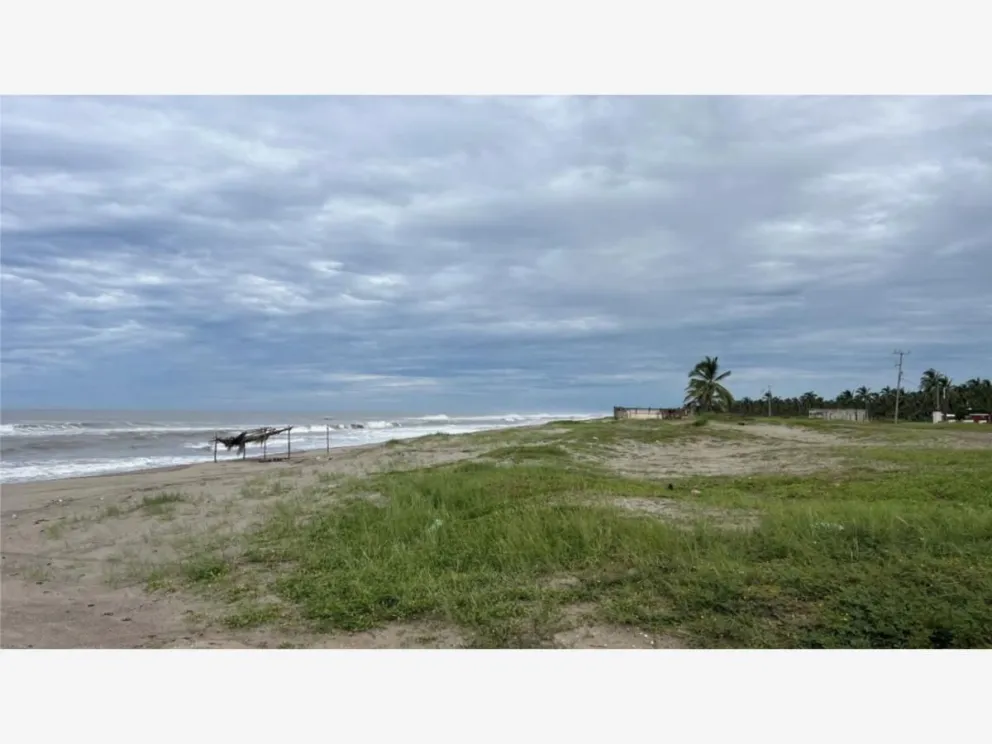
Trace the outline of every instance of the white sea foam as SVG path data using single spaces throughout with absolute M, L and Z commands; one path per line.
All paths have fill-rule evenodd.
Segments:
M 372 429 L 387 429 L 396 427 L 400 426 L 398 423 L 389 421 L 369 421 L 365 423 L 365 428 Z
M 129 424 L 125 422 L 116 422 L 109 424 L 75 422 L 73 423 L 21 423 L 0 425 L 0 437 L 6 438 L 25 437 L 80 436 L 156 434 L 168 434 L 192 432 L 215 432 L 240 427 L 222 426 L 210 426 L 174 424 Z M 257 424 L 243 426 L 242 428 L 256 428 Z
M 223 426 L 185 425 L 180 422 L 116 422 L 101 423 L 72 422 L 3 424 L 0 430 L 6 450 L 18 441 L 28 444 L 24 437 L 66 437 L 75 435 L 83 440 L 94 435 L 96 441 L 112 444 L 113 448 L 103 455 L 104 449 L 86 456 L 70 456 L 70 450 L 57 446 L 49 459 L 38 459 L 36 448 L 23 461 L 6 455 L 0 466 L 0 482 L 31 481 L 114 473 L 209 462 L 213 459 L 213 436 L 215 432 L 234 432 L 255 426 Z M 409 439 L 438 433 L 460 434 L 525 425 L 539 425 L 553 420 L 594 418 L 602 414 L 510 414 L 482 416 L 451 416 L 443 414 L 387 420 L 381 419 L 295 424 L 291 434 L 292 451 L 302 451 L 380 443 L 393 439 Z M 155 450 L 139 457 L 130 444 L 114 444 L 115 440 L 100 436 L 111 433 L 138 437 L 151 435 Z M 268 440 L 266 451 L 272 455 L 286 450 L 288 442 L 286 434 Z M 218 460 L 228 460 L 240 457 L 235 450 L 229 452 L 222 445 L 218 449 Z M 249 445 L 247 449 L 250 456 L 261 454 L 262 445 Z
M 18 463 L 11 465 L 6 462 L 2 464 L 2 482 L 6 483 L 70 478 L 186 465 L 203 462 L 204 458 L 193 456 L 191 457 L 137 457 L 75 460 L 71 461 L 54 461 Z

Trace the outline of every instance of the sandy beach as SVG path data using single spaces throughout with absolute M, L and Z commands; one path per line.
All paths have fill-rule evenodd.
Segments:
M 930 458 L 992 447 L 992 434 L 976 429 L 944 431 L 905 428 L 895 440 L 890 429 L 814 428 L 750 422 L 747 427 L 716 423 L 701 428 L 686 424 L 644 425 L 600 421 L 569 425 L 551 425 L 456 436 L 437 435 L 407 441 L 293 454 L 291 459 L 229 461 L 113 475 L 4 485 L 0 499 L 0 540 L 2 544 L 2 591 L 0 595 L 0 643 L 5 648 L 454 648 L 469 642 L 455 626 L 420 622 L 384 623 L 360 632 L 317 632 L 304 626 L 258 624 L 242 628 L 216 621 L 223 611 L 219 588 L 201 592 L 150 590 L 149 577 L 158 567 L 180 562 L 189 547 L 211 541 L 234 544 L 240 535 L 288 504 L 302 515 L 341 501 L 343 493 L 375 503 L 380 495 L 362 486 L 366 479 L 468 460 L 476 461 L 495 485 L 546 471 L 529 483 L 540 489 L 549 477 L 573 478 L 579 492 L 573 504 L 596 503 L 660 520 L 708 519 L 719 528 L 751 529 L 758 517 L 731 505 L 746 497 L 715 497 L 704 507 L 695 486 L 679 486 L 687 480 L 707 490 L 706 479 L 726 477 L 745 479 L 764 475 L 806 477 L 836 495 L 849 466 L 840 461 L 879 444 Z M 569 648 L 673 648 L 685 644 L 679 634 L 642 632 L 635 626 L 582 620 L 587 607 L 562 595 L 556 599 L 570 625 L 548 631 L 543 640 L 518 642 Z M 578 575 L 549 577 L 540 591 L 577 592 Z M 888 461 L 866 462 L 874 473 L 901 467 Z M 469 471 L 460 475 L 469 489 L 475 476 Z M 462 485 L 437 483 L 457 494 Z M 529 462 L 551 470 L 528 469 Z
M 2 588 L 0 592 L 0 646 L 7 648 L 241 647 L 246 640 L 198 631 L 197 602 L 189 598 L 153 596 L 144 591 L 142 578 L 125 576 L 128 570 L 172 558 L 174 540 L 219 531 L 237 532 L 253 522 L 283 489 L 245 499 L 245 491 L 274 482 L 302 490 L 328 477 L 361 476 L 393 468 L 415 468 L 456 461 L 473 455 L 478 449 L 437 437 L 426 437 L 413 446 L 400 449 L 380 444 L 293 454 L 291 458 L 233 460 L 112 475 L 3 485 L 0 489 L 0 541 L 2 545 Z M 182 492 L 184 501 L 164 519 L 156 518 L 154 506 L 142 509 L 142 499 Z M 323 641 L 332 645 L 397 645 L 396 635 L 387 633 L 381 640 L 374 635 Z M 250 645 L 265 645 L 265 638 L 251 638 Z

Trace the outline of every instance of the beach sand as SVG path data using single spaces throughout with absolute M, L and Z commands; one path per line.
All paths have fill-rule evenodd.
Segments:
M 218 634 L 202 630 L 201 607 L 194 598 L 147 593 L 141 570 L 174 557 L 175 541 L 221 531 L 238 532 L 258 519 L 290 483 L 295 490 L 340 477 L 365 475 L 389 469 L 417 468 L 469 458 L 478 451 L 457 438 L 426 437 L 401 448 L 380 444 L 293 454 L 291 459 L 237 460 L 102 476 L 3 485 L 0 494 L 0 581 L 0 647 L 14 648 L 258 647 L 287 641 L 255 635 Z M 320 646 L 362 647 L 418 645 L 403 638 L 417 627 L 319 639 Z M 314 638 L 291 638 L 293 645 L 315 645 Z M 182 493 L 182 503 L 169 504 L 169 496 Z
M 293 454 L 291 459 L 221 461 L 174 468 L 93 477 L 4 485 L 0 497 L 0 646 L 7 648 L 272 648 L 284 646 L 328 648 L 454 648 L 466 643 L 457 630 L 416 623 L 390 626 L 362 633 L 315 634 L 281 627 L 238 631 L 214 622 L 220 602 L 209 604 L 210 597 L 148 590 L 149 572 L 182 557 L 183 546 L 239 534 L 268 515 L 280 500 L 335 501 L 335 481 L 382 472 L 413 469 L 477 458 L 509 442 L 539 444 L 563 435 L 578 458 L 590 459 L 619 475 L 663 481 L 685 477 L 771 473 L 805 473 L 836 466 L 836 446 L 865 446 L 873 440 L 824 431 L 757 423 L 745 428 L 713 423 L 710 428 L 719 436 L 656 442 L 599 438 L 613 431 L 607 424 L 587 424 L 575 432 L 552 425 L 475 435 L 437 436 L 389 443 Z M 563 647 L 662 647 L 664 643 L 627 628 L 603 628 L 595 626 L 559 640 Z M 948 447 L 992 447 L 992 435 L 963 431 Z M 935 433 L 926 440 L 927 446 L 938 446 Z

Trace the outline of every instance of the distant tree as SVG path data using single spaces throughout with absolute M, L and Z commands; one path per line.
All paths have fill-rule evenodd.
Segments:
M 934 410 L 940 411 L 944 411 L 944 405 L 947 400 L 947 394 L 952 382 L 949 378 L 935 369 L 931 368 L 924 372 L 921 377 L 919 389 L 926 396 L 934 401 Z
M 872 394 L 870 390 L 867 386 L 861 386 L 856 391 L 857 400 L 860 402 L 866 411 L 869 409 L 871 401 L 871 396 Z
M 696 405 L 701 411 L 724 410 L 730 410 L 734 403 L 733 395 L 721 382 L 731 375 L 731 371 L 720 372 L 718 357 L 711 357 L 707 356 L 698 362 L 689 374 L 689 382 L 686 388 L 685 405 Z
M 952 386 L 950 399 L 956 414 L 963 416 L 970 412 L 992 413 L 992 380 L 975 377 L 958 386 Z
M 940 405 L 942 411 L 954 413 L 960 419 L 971 413 L 992 413 L 992 382 L 987 377 L 977 376 L 958 384 L 936 370 L 932 370 L 933 375 L 925 373 L 921 379 L 920 389 L 903 390 L 900 397 L 900 421 L 930 421 L 935 404 Z M 727 406 L 731 412 L 748 416 L 767 415 L 790 417 L 807 415 L 809 408 L 837 409 L 850 407 L 852 401 L 863 407 L 871 418 L 879 421 L 892 420 L 895 406 L 896 390 L 888 386 L 874 393 L 866 385 L 853 390 L 844 390 L 831 399 L 812 390 L 800 397 L 778 397 L 764 393 L 758 398 L 743 397 Z M 690 386 L 687 390 L 687 402 L 695 402 L 693 387 L 706 388 L 705 379 L 714 379 L 718 385 L 723 378 L 717 369 L 705 371 L 699 382 L 692 382 L 698 376 L 695 369 L 690 374 Z M 719 399 L 714 392 L 712 408 L 720 407 Z M 707 359 L 697 365 L 701 371 Z

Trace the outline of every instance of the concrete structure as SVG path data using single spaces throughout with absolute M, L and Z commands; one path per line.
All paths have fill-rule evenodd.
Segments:
M 863 409 L 810 409 L 808 416 L 811 419 L 835 420 L 846 421 L 855 421 L 860 422 L 869 420 L 867 410 Z
M 614 418 L 618 420 L 621 419 L 680 419 L 686 417 L 689 412 L 687 408 L 636 408 L 614 407 Z

